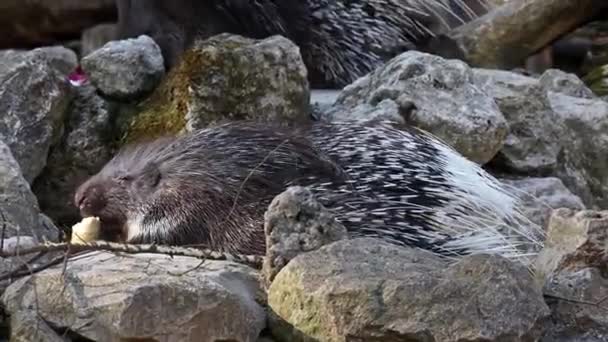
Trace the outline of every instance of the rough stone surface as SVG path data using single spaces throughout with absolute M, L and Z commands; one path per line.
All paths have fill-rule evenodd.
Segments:
M 136 116 L 124 126 L 126 142 L 169 134 L 175 134 L 204 127 L 219 122 L 244 119 L 263 121 L 291 123 L 310 120 L 310 94 L 307 77 L 307 71 L 300 56 L 298 47 L 289 40 L 279 35 L 260 40 L 248 39 L 237 35 L 221 34 L 205 40 L 195 41 L 192 47 L 183 54 L 178 64 L 173 67 L 161 84 L 147 101 L 138 107 Z
M 86 56 L 98 49 L 102 47 L 107 43 L 115 39 L 116 35 L 116 23 L 105 23 L 103 24 L 96 25 L 87 29 L 82 32 L 81 40 L 82 44 L 81 49 L 81 56 Z
M 507 123 L 493 99 L 484 93 L 482 89 L 473 83 L 473 73 L 465 63 L 455 60 L 449 60 L 416 51 L 409 51 L 394 58 L 385 65 L 366 75 L 345 88 L 336 101 L 336 105 L 345 116 L 350 112 L 360 112 L 357 107 L 362 106 L 366 107 L 375 106 L 388 99 L 396 103 L 401 117 L 409 124 L 419 127 L 433 133 L 444 140 L 470 159 L 479 163 L 484 163 L 492 159 L 502 146 L 507 133 Z
M 594 204 L 605 206 L 608 201 L 607 193 L 608 185 L 608 163 L 604 157 L 608 152 L 608 103 L 589 95 L 588 91 L 574 77 L 566 78 L 563 74 L 556 72 L 547 72 L 541 76 L 540 80 L 504 71 L 475 69 L 475 82 L 492 96 L 509 122 L 509 134 L 503 147 L 494 162 L 507 170 L 519 173 L 531 173 L 557 177 L 589 206 Z
M 264 272 L 266 280 L 269 284 L 274 277 L 288 262 L 299 254 L 318 249 L 322 246 L 338 240 L 347 238 L 347 231 L 344 226 L 335 220 L 333 215 L 317 201 L 309 190 L 296 186 L 288 189 L 274 198 L 265 214 L 265 227 L 267 253 L 264 265 Z
M 193 71 L 196 75 L 192 78 L 190 98 L 187 115 L 188 129 L 201 128 L 218 119 L 238 119 L 250 117 L 267 120 L 300 119 L 308 113 L 310 98 L 306 69 L 300 55 L 298 47 L 292 41 L 280 36 L 274 36 L 261 40 L 255 40 L 228 34 L 222 34 L 197 43 L 189 53 L 191 58 L 197 58 L 202 64 L 199 70 Z
M 91 175 L 97 172 L 112 156 L 110 145 L 113 132 L 113 119 L 116 110 L 115 106 L 105 100 L 96 93 L 94 87 L 90 85 L 74 88 L 74 97 L 67 111 L 67 116 L 65 124 L 65 132 L 48 157 L 47 166 L 33 184 L 32 189 L 37 196 L 41 209 L 50 215 L 60 225 L 71 225 L 80 219 L 78 211 L 73 202 L 73 194 L 77 187 Z
M 475 69 L 475 75 L 476 83 L 488 94 L 493 97 L 509 124 L 509 134 L 499 156 L 500 162 L 509 168 L 521 172 L 547 172 L 553 170 L 557 167 L 559 156 L 562 150 L 561 134 L 563 130 L 557 115 L 551 110 L 546 92 L 540 85 L 537 79 L 530 77 L 506 71 L 495 70 Z
M 8 313 L 24 316 L 37 310 L 38 316 L 54 327 L 66 328 L 79 335 L 97 341 L 137 340 L 176 341 L 255 341 L 265 325 L 265 314 L 263 308 L 256 302 L 260 290 L 256 274 L 253 270 L 238 264 L 208 260 L 201 264 L 200 259 L 143 254 L 126 256 L 118 256 L 101 251 L 73 258 L 68 264 L 66 274 L 62 275 L 61 265 L 17 281 L 8 288 L 2 298 Z M 14 333 L 27 333 L 26 322 L 14 321 Z M 13 335 L 16 341 L 22 337 Z
M 12 154 L 9 146 L 0 139 L 0 224 L 5 225 L 5 238 L 20 236 L 31 236 L 37 241 L 41 241 L 45 239 L 53 240 L 58 237 L 58 229 L 48 222 L 44 216 L 40 214 L 39 206 L 36 197 L 32 192 L 28 183 L 21 173 L 21 169 Z
M 353 239 L 339 241 L 293 259 L 276 277 L 269 290 L 268 299 L 271 312 L 270 326 L 275 336 L 284 341 L 534 341 L 540 336 L 549 310 L 543 300 L 541 291 L 526 268 L 499 256 L 479 255 L 468 257 L 455 264 L 449 265 L 430 253 L 421 250 L 401 248 L 372 239 Z
M 92 83 L 103 95 L 115 100 L 124 101 L 136 100 L 150 93 L 160 83 L 165 71 L 161 51 L 157 44 L 148 36 L 142 35 L 137 38 L 113 41 L 107 43 L 98 49 L 84 57 L 81 62 L 83 69 L 89 76 Z
M 549 98 L 552 110 L 558 115 L 565 128 L 565 132 L 560 137 L 560 141 L 564 144 L 563 159 L 560 164 L 557 174 L 569 188 L 573 189 L 586 203 L 595 204 L 605 208 L 608 204 L 608 161 L 605 157 L 608 153 L 608 102 L 598 99 L 589 99 L 574 97 L 558 93 L 550 93 Z
M 20 165 L 25 179 L 30 183 L 41 172 L 45 165 L 50 147 L 58 140 L 63 132 L 63 122 L 70 97 L 70 92 L 65 71 L 74 68 L 76 59 L 74 53 L 64 48 L 51 48 L 22 52 L 12 51 L 0 55 L 0 114 L 0 136 L 9 146 Z
M 543 227 L 546 227 L 550 216 L 553 209 L 564 208 L 578 209 L 581 210 L 586 208 L 581 199 L 570 191 L 559 178 L 553 177 L 531 177 L 533 178 L 515 179 L 501 179 L 501 182 L 507 186 L 524 201 L 523 209 L 526 216 L 535 223 Z
M 597 98 L 597 97 L 580 78 L 573 74 L 556 69 L 548 69 L 539 78 L 539 82 L 545 90 L 556 92 L 575 97 L 591 99 Z
M 606 275 L 608 258 L 608 211 L 578 211 L 564 208 L 555 211 L 551 218 L 548 229 L 546 246 L 537 259 L 537 278 L 544 286 L 544 291 L 550 298 L 548 302 L 552 310 L 552 326 L 545 337 L 545 341 L 608 341 L 608 317 L 606 313 L 608 293 L 608 279 Z

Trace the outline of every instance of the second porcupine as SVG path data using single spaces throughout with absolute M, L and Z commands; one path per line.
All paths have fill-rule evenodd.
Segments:
M 406 50 L 418 49 L 432 36 L 461 24 L 485 12 L 489 7 L 485 0 L 298 0 L 294 1 L 258 0 L 204 0 L 116 0 L 119 15 L 117 37 L 123 39 L 145 34 L 151 36 L 161 48 L 167 69 L 171 68 L 177 61 L 182 52 L 190 46 L 195 39 L 205 39 L 217 34 L 226 32 L 258 39 L 281 34 L 293 41 L 299 47 L 313 87 L 343 87 L 376 68 L 387 60 Z
M 376 237 L 398 245 L 419 247 L 447 257 L 494 252 L 513 258 L 538 250 L 542 243 L 540 229 L 521 214 L 516 197 L 508 193 L 499 182 L 475 164 L 429 134 L 414 128 L 403 131 L 386 124 L 353 122 L 335 123 L 316 122 L 306 129 L 290 129 L 249 122 L 234 122 L 199 130 L 183 136 L 163 138 L 123 149 L 98 173 L 81 185 L 74 196 L 82 216 L 100 216 L 105 238 L 112 237 L 132 243 L 151 243 L 181 245 L 204 245 L 214 250 L 232 253 L 261 255 L 265 254 L 264 213 L 273 198 L 291 185 L 305 186 L 344 224 L 352 237 Z

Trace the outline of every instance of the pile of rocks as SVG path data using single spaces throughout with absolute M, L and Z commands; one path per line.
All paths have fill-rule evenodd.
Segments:
M 62 47 L 0 52 L 0 206 L 7 248 L 62 238 L 63 232 L 56 227 L 73 224 L 79 218 L 71 202 L 74 188 L 109 159 L 119 145 L 139 137 L 188 131 L 223 120 L 244 118 L 295 123 L 317 116 L 331 121 L 349 118 L 381 118 L 424 128 L 448 142 L 468 158 L 486 166 L 527 201 L 530 219 L 548 228 L 547 245 L 538 258 L 534 274 L 520 264 L 492 255 L 468 256 L 454 265 L 421 250 L 399 248 L 371 239 L 346 239 L 345 229 L 303 188 L 290 188 L 274 200 L 265 216 L 268 254 L 262 271 L 231 262 L 142 254 L 128 256 L 99 252 L 76 256 L 63 265 L 4 283 L 3 306 L 10 316 L 12 338 L 16 341 L 63 341 L 80 337 L 99 341 L 129 339 L 173 341 L 253 341 L 271 336 L 278 341 L 576 341 L 600 341 L 608 338 L 608 321 L 603 313 L 607 291 L 605 264 L 608 213 L 585 210 L 606 206 L 608 135 L 608 103 L 594 95 L 577 77 L 552 69 L 535 79 L 507 71 L 472 69 L 462 62 L 413 51 L 404 53 L 338 92 L 309 90 L 306 70 L 296 45 L 279 36 L 256 40 L 225 34 L 196 43 L 173 70 L 166 74 L 159 48 L 149 37 L 110 42 L 79 60 L 74 52 Z M 86 83 L 70 86 L 70 74 L 81 65 Z M 24 263 L 22 258 L 2 261 L 3 275 Z

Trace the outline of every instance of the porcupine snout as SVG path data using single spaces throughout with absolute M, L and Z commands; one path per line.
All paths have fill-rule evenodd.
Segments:
M 107 200 L 99 186 L 91 185 L 93 186 L 84 186 L 79 189 L 76 193 L 74 198 L 74 202 L 80 213 L 82 217 L 94 216 L 103 210 L 107 204 Z

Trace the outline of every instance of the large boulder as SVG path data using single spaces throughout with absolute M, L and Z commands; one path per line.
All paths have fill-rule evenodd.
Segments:
M 208 260 L 203 262 L 195 258 L 177 256 L 149 255 L 119 256 L 104 252 L 94 252 L 70 260 L 64 274 L 62 264 L 14 282 L 6 291 L 2 298 L 5 307 L 11 316 L 11 339 L 24 340 L 23 335 L 31 334 L 31 328 L 35 323 L 45 327 L 45 333 L 50 334 L 50 326 L 61 335 L 61 331 L 67 331 L 74 335 L 97 341 L 139 340 L 174 341 L 220 341 L 255 342 L 265 325 L 265 311 L 258 302 L 263 299 L 255 271 L 247 267 L 234 263 Z
M 68 70 L 76 67 L 77 62 L 75 53 L 63 48 L 41 48 L 25 52 L 11 51 L 0 53 L 0 114 L 0 136 L 10 147 L 22 170 L 25 179 L 30 183 L 38 176 L 45 166 L 50 148 L 60 139 L 63 133 L 66 111 L 70 101 L 71 93 L 67 78 Z
M 485 93 L 483 88 L 475 84 L 471 68 L 461 61 L 444 59 L 440 57 L 416 51 L 409 51 L 394 58 L 381 67 L 344 88 L 331 109 L 327 111 L 326 117 L 330 120 L 359 119 L 364 117 L 402 122 L 421 128 L 433 133 L 447 142 L 468 158 L 482 164 L 491 160 L 503 145 L 508 129 L 507 123 L 493 99 Z
M 549 312 L 540 290 L 526 267 L 498 256 L 480 255 L 468 257 L 453 265 L 426 251 L 399 247 L 372 239 L 356 239 L 339 241 L 295 258 L 277 274 L 269 289 L 268 303 L 271 310 L 270 328 L 281 341 L 511 341 L 533 341 L 539 339 Z

